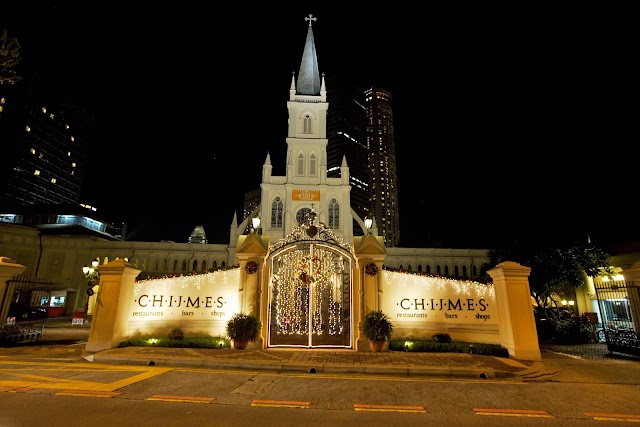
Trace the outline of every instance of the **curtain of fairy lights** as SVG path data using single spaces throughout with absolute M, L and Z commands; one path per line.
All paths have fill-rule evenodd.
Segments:
M 310 332 L 315 335 L 338 335 L 343 333 L 343 305 L 349 301 L 343 301 L 344 294 L 342 288 L 345 265 L 340 255 L 317 245 L 305 245 L 300 248 L 289 251 L 281 255 L 278 261 L 278 267 L 272 278 L 273 292 L 273 306 L 275 310 L 276 334 L 281 335 L 306 335 Z

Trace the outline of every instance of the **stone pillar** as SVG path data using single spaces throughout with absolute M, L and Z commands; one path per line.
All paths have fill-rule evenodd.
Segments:
M 98 294 L 88 340 L 84 350 L 91 352 L 95 352 L 110 349 L 117 348 L 120 343 L 126 339 L 125 334 L 130 313 L 131 301 L 135 280 L 142 270 L 134 269 L 129 263 L 119 259 L 97 267 L 100 274 Z
M 14 285 L 7 282 L 15 276 L 22 274 L 26 270 L 25 266 L 16 263 L 11 259 L 7 257 L 0 257 L 0 328 L 5 324 L 14 289 Z
M 493 279 L 499 318 L 501 345 L 508 350 L 510 357 L 524 360 L 541 361 L 541 355 L 538 340 L 528 279 L 531 269 L 511 261 L 506 261 L 499 264 L 487 272 Z
M 628 269 L 623 270 L 622 273 L 624 275 L 627 292 L 627 297 L 629 302 L 629 306 L 636 333 L 640 335 L 640 262 L 636 262 Z

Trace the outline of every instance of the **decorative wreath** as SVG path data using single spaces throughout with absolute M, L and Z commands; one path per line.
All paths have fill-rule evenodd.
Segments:
M 318 279 L 320 275 L 320 270 L 319 261 L 317 257 L 310 259 L 310 257 L 303 257 L 298 263 L 297 267 L 299 272 L 299 279 L 307 284 L 307 285 L 314 281 Z M 309 269 L 311 270 L 311 274 L 308 273 Z
M 253 261 L 248 261 L 245 266 L 245 270 L 248 274 L 252 274 L 256 272 L 258 268 L 257 263 Z
M 378 267 L 373 263 L 370 263 L 365 266 L 365 273 L 371 276 L 375 276 L 376 275 L 378 271 Z

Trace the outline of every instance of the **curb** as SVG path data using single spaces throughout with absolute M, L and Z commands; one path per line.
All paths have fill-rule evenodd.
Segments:
M 134 357 L 127 355 L 104 355 L 97 353 L 86 352 L 82 354 L 82 358 L 88 361 L 98 363 L 108 363 L 134 365 L 178 367 L 202 367 L 224 369 L 240 369 L 279 372 L 284 373 L 296 372 L 301 373 L 350 374 L 392 375 L 405 376 L 433 376 L 479 378 L 496 378 L 496 371 L 491 368 L 461 368 L 439 367 L 399 367 L 376 365 L 345 365 L 322 363 L 315 365 L 304 363 L 271 362 L 259 361 L 224 360 L 213 359 L 173 358 Z

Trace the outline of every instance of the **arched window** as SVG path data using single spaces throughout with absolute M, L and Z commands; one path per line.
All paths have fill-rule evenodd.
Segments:
M 164 259 L 164 264 L 163 262 L 164 267 L 163 270 L 164 272 L 168 272 L 168 260 L 166 259 Z
M 477 268 L 474 264 L 474 266 L 472 266 L 472 275 L 473 277 L 477 277 Z
M 282 221 L 283 213 L 283 203 L 281 197 L 277 197 L 272 201 L 271 218 L 271 228 L 282 228 L 283 226 Z
M 187 269 L 187 265 L 186 260 L 183 260 L 182 264 L 182 268 L 181 270 L 183 273 L 186 272 Z
M 407 270 L 408 272 L 412 272 L 412 268 L 411 264 L 409 264 Z
M 159 262 L 156 258 L 155 263 L 154 271 L 158 271 L 159 267 Z
M 338 201 L 334 198 L 329 202 L 328 213 L 329 216 L 328 221 L 329 228 L 334 229 L 338 229 L 340 226 L 340 216 L 339 205 Z
M 301 176 L 304 175 L 304 157 L 302 153 L 301 152 L 298 156 L 297 163 L 297 175 Z
M 176 260 L 174 260 L 174 264 L 173 269 L 174 272 L 177 272 L 178 265 L 178 261 Z
M 419 264 L 417 269 L 418 273 L 422 273 L 422 266 L 423 265 Z
M 307 133 L 312 133 L 311 119 L 310 115 L 307 114 L 304 118 L 304 131 L 302 132 L 309 134 Z
M 217 262 L 218 261 L 214 260 L 212 266 L 215 271 L 217 268 Z
M 436 268 L 436 273 L 437 275 L 441 275 L 441 269 L 440 265 L 437 265 Z
M 315 176 L 317 175 L 316 168 L 316 155 L 312 153 L 310 156 L 310 161 L 309 166 L 310 164 L 309 171 L 309 176 Z
M 459 268 L 456 264 L 456 266 L 454 266 L 454 276 L 458 277 L 459 275 Z
M 201 266 L 201 270 L 202 272 L 206 272 L 207 270 L 207 265 L 206 261 L 202 261 Z
M 468 267 L 464 266 L 462 268 L 462 273 L 463 277 L 467 277 L 467 268 Z
M 445 267 L 445 276 L 449 276 L 449 269 L 447 264 Z
M 197 271 L 197 262 L 198 261 L 194 260 L 192 266 L 192 270 L 193 272 Z
M 427 265 L 426 268 L 426 272 L 427 274 L 431 274 L 431 270 L 430 265 Z

